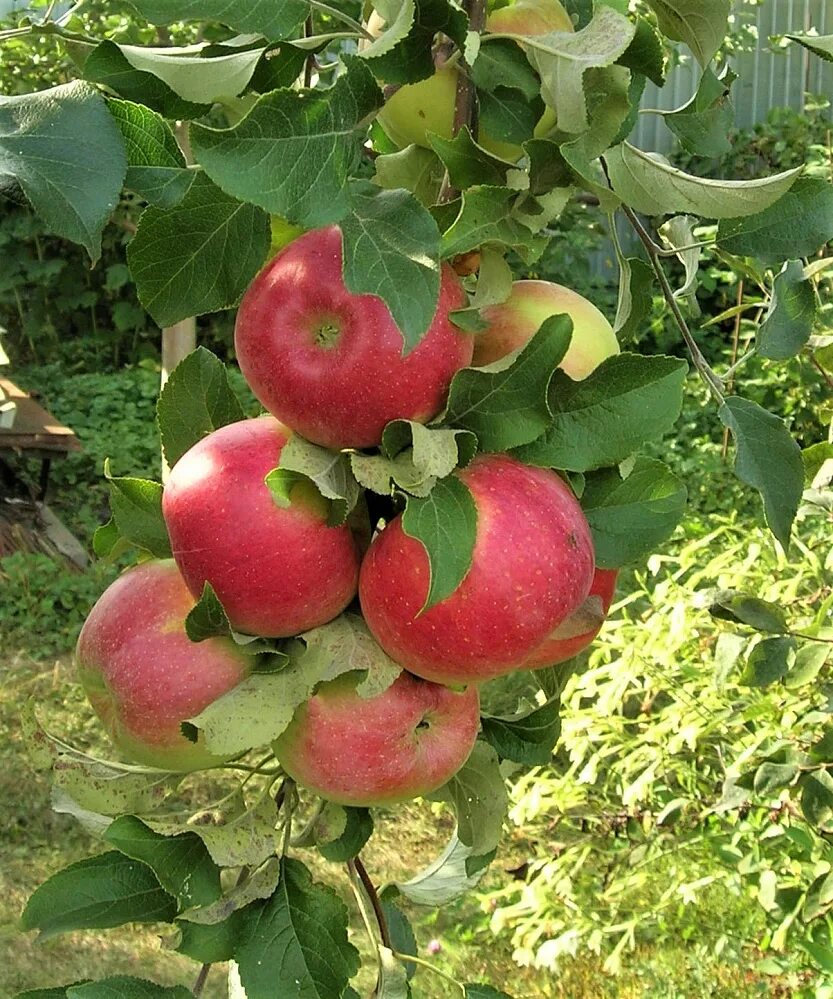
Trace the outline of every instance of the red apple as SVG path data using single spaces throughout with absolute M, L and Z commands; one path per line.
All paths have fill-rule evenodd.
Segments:
M 175 463 L 163 494 L 163 510 L 174 557 L 192 594 L 199 599 L 206 581 L 210 583 L 223 605 L 234 630 L 269 637 L 291 636 L 318 626 L 336 617 L 355 596 L 360 558 L 348 526 L 330 527 L 327 523 L 328 505 L 315 488 L 303 480 L 293 488 L 289 507 L 279 507 L 265 483 L 265 475 L 279 464 L 281 452 L 292 433 L 270 415 L 225 426 L 200 441 Z
M 245 295 L 238 314 L 235 333 L 236 354 L 244 375 L 264 407 L 307 439 L 331 448 L 368 447 L 379 444 L 385 424 L 397 418 L 427 421 L 444 407 L 452 375 L 471 361 L 474 339 L 456 328 L 448 317 L 450 311 L 465 306 L 465 293 L 451 267 L 443 264 L 439 302 L 430 330 L 416 348 L 403 358 L 403 339 L 385 303 L 376 296 L 350 294 L 342 281 L 342 235 L 336 226 L 308 232 L 290 244 L 261 271 Z
M 429 560 L 421 543 L 405 534 L 398 516 L 375 538 L 363 563 L 360 578 L 360 598 L 365 619 L 376 640 L 393 659 L 412 672 L 427 679 L 452 684 L 482 681 L 521 668 L 547 636 L 585 601 L 593 579 L 594 555 L 589 525 L 569 487 L 552 471 L 528 467 L 506 455 L 485 455 L 457 474 L 471 492 L 478 512 L 477 531 L 471 569 L 452 595 L 421 614 L 429 588 Z
M 76 661 L 82 686 L 114 743 L 131 759 L 142 764 L 180 772 L 206 768 L 225 761 L 209 754 L 201 742 L 192 743 L 181 734 L 179 723 L 194 716 L 243 680 L 249 673 L 252 660 L 229 639 L 211 638 L 197 644 L 188 639 L 184 626 L 185 618 L 195 603 L 173 560 L 145 562 L 128 570 L 109 586 L 91 611 L 81 631 L 76 648 Z
M 614 597 L 619 570 L 597 568 L 593 580 L 588 598 L 584 606 L 586 614 L 581 607 L 572 618 L 568 618 L 535 652 L 525 664 L 528 669 L 537 669 L 563 663 L 577 655 L 589 646 L 599 633 Z
M 480 366 L 490 364 L 526 345 L 547 318 L 559 314 L 569 314 L 574 326 L 573 336 L 567 352 L 559 367 L 573 380 L 583 380 L 606 358 L 619 353 L 620 348 L 612 327 L 603 314 L 588 300 L 570 289 L 551 282 L 535 280 L 514 281 L 510 297 L 505 302 L 483 309 L 482 316 L 491 325 L 476 337 L 473 365 Z
M 376 697 L 363 700 L 356 691 L 356 676 L 347 674 L 321 686 L 313 697 L 298 709 L 289 727 L 272 746 L 286 772 L 302 785 L 329 800 L 351 806 L 391 805 L 431 792 L 446 783 L 467 760 L 476 739 L 479 722 L 479 695 L 474 686 L 460 692 L 416 678 L 403 671 L 391 687 Z

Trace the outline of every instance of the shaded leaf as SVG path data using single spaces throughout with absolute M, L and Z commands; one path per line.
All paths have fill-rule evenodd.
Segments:
M 798 354 L 810 339 L 816 318 L 816 295 L 812 281 L 805 279 L 803 264 L 798 260 L 790 260 L 785 263 L 779 274 L 775 277 L 769 310 L 757 333 L 756 347 L 759 354 L 773 360 L 785 360 Z
M 474 856 L 481 856 L 495 849 L 499 841 L 509 802 L 505 782 L 500 770 L 497 754 L 491 745 L 477 741 L 466 763 L 448 783 L 427 797 L 447 802 L 454 808 L 458 821 L 457 836 L 464 845 L 470 847 Z

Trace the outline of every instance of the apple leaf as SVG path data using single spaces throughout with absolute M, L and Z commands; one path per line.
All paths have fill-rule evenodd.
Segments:
M 804 167 L 798 168 L 765 178 L 749 181 L 732 181 L 701 178 L 674 168 L 664 160 L 624 142 L 606 152 L 604 156 L 611 185 L 615 193 L 633 209 L 648 215 L 688 213 L 706 218 L 722 219 L 753 215 L 770 207 L 792 187 Z
M 33 94 L 0 97 L 0 175 L 4 185 L 16 182 L 48 229 L 59 236 L 83 245 L 94 263 L 100 256 L 102 231 L 118 202 L 127 167 L 121 132 L 108 111 L 103 97 L 89 84 L 77 81 Z
M 161 116 L 141 105 L 110 98 L 108 105 L 111 114 L 120 128 L 124 139 L 128 163 L 125 186 L 150 203 L 166 209 L 172 207 L 183 199 L 196 175 L 195 171 L 186 169 L 185 159 L 167 122 Z
M 167 836 L 174 836 L 184 832 L 193 832 L 203 841 L 214 863 L 221 867 L 258 866 L 275 855 L 279 848 L 278 836 L 275 829 L 277 816 L 274 800 L 267 796 L 259 798 L 250 807 L 240 789 L 224 800 L 222 808 L 212 807 L 195 817 L 186 812 L 181 821 L 145 816 L 144 821 L 153 830 Z M 196 913 L 189 913 L 189 919 L 198 920 Z
M 155 874 L 161 886 L 178 900 L 180 909 L 211 904 L 221 896 L 220 869 L 214 864 L 203 843 L 195 833 L 185 833 L 172 837 L 166 837 L 154 831 L 133 815 L 125 815 L 117 818 L 108 828 L 104 836 L 106 842 L 123 854 L 148 866 Z
M 653 310 L 652 292 L 655 280 L 655 275 L 650 265 L 640 258 L 626 258 L 617 247 L 617 253 L 620 269 L 618 300 L 614 329 L 620 343 L 626 343 L 641 336 L 644 332 Z
M 212 180 L 226 193 L 310 229 L 342 220 L 351 208 L 347 181 L 359 164 L 364 121 L 382 105 L 382 95 L 367 66 L 355 57 L 346 59 L 347 70 L 329 90 L 277 90 L 261 96 L 240 123 L 226 130 L 193 123 L 190 134 L 195 156 Z
M 290 723 L 296 709 L 310 697 L 318 685 L 348 672 L 359 671 L 366 673 L 356 688 L 361 697 L 373 697 L 383 692 L 402 671 L 377 645 L 361 618 L 356 615 L 344 614 L 324 626 L 305 633 L 288 647 L 289 664 L 277 671 L 251 675 L 196 716 L 183 724 L 183 732 L 192 739 L 198 731 L 204 735 L 206 747 L 210 752 L 223 756 L 236 755 L 249 749 L 267 745 L 279 737 Z
M 450 183 L 455 187 L 462 190 L 475 185 L 504 185 L 506 181 L 506 173 L 511 166 L 489 153 L 475 142 L 468 127 L 464 125 L 454 138 L 448 139 L 436 134 L 429 134 L 429 140 L 433 149 L 448 170 Z
M 799 784 L 801 791 L 801 808 L 804 817 L 809 824 L 820 829 L 825 832 L 829 832 L 833 826 L 833 778 L 826 770 L 818 769 L 803 776 Z
M 179 939 L 174 949 L 179 953 L 203 964 L 221 963 L 233 959 L 240 925 L 246 914 L 237 909 L 231 912 L 225 920 L 211 923 L 197 923 L 185 918 L 177 920 L 176 925 L 179 935 Z M 272 888 L 273 892 L 277 882 Z
M 635 35 L 635 25 L 626 17 L 606 5 L 598 5 L 595 10 L 593 18 L 585 27 L 574 33 L 557 31 L 544 35 L 528 36 L 518 35 L 512 36 L 526 52 L 530 62 L 540 75 L 542 82 L 541 93 L 546 103 L 557 111 L 559 130 L 577 135 L 588 128 L 587 107 L 583 84 L 584 73 L 589 69 L 608 67 L 617 61 L 627 50 Z
M 659 230 L 659 234 L 666 247 L 676 251 L 676 257 L 683 265 L 685 273 L 685 280 L 681 288 L 673 292 L 676 299 L 688 299 L 692 312 L 696 315 L 700 314 L 696 298 L 699 267 L 703 248 L 694 245 L 697 241 L 693 231 L 695 226 L 699 224 L 699 218 L 683 215 L 670 218 Z
M 791 637 L 775 637 L 762 639 L 754 645 L 747 659 L 746 668 L 739 682 L 743 685 L 762 688 L 782 679 L 786 676 L 795 660 L 796 640 Z
M 730 152 L 733 147 L 728 134 L 735 123 L 735 113 L 730 97 L 731 86 L 738 76 L 728 69 L 720 79 L 706 66 L 696 94 L 687 104 L 677 110 L 663 115 L 664 122 L 677 137 L 685 150 L 696 155 L 711 157 L 718 157 Z
M 67 999 L 67 990 L 73 986 L 71 985 L 50 988 L 30 990 L 18 993 L 14 997 L 14 999 Z M 79 985 L 84 984 L 89 980 L 84 980 L 73 984 Z
M 346 452 L 329 450 L 306 440 L 294 433 L 281 450 L 279 467 L 267 474 L 265 481 L 278 505 L 286 507 L 291 501 L 291 490 L 300 477 L 312 482 L 324 498 L 330 501 L 330 514 L 327 521 L 330 526 L 341 526 L 359 501 L 360 488 L 351 468 L 350 457 Z
M 735 472 L 742 481 L 756 489 L 762 496 L 767 524 L 784 549 L 788 548 L 791 530 L 803 491 L 803 464 L 800 448 L 781 419 L 752 402 L 738 397 L 728 397 L 719 410 L 720 419 L 731 432 L 736 442 Z
M 243 911 L 235 953 L 240 979 L 248 999 L 273 999 L 277 995 L 302 995 L 311 999 L 327 999 L 342 995 L 350 978 L 358 971 L 360 964 L 359 952 L 348 940 L 348 910 L 332 888 L 313 882 L 310 872 L 300 861 L 283 856 L 281 863 L 281 881 L 269 900 L 254 903 Z
M 163 80 L 149 72 L 134 68 L 116 43 L 108 40 L 104 40 L 96 45 L 78 41 L 65 41 L 64 45 L 85 80 L 101 85 L 123 98 L 157 112 L 170 120 L 186 120 L 202 116 L 210 110 L 210 104 L 186 101 L 173 91 Z
M 715 596 L 708 610 L 716 618 L 746 625 L 758 631 L 774 634 L 786 634 L 789 630 L 788 621 L 782 608 L 776 604 L 751 595 L 729 591 L 720 591 Z
M 380 893 L 381 906 L 386 920 L 391 941 L 395 950 L 400 954 L 418 955 L 418 947 L 413 929 L 407 917 L 395 902 L 398 891 L 394 886 L 389 886 Z M 416 972 L 418 966 L 412 962 L 403 961 L 407 979 L 411 980 Z
M 110 474 L 109 458 L 105 463 L 104 474 L 110 486 L 110 500 L 114 523 L 121 538 L 159 558 L 171 558 L 171 549 L 167 529 L 162 513 L 162 485 L 154 481 L 130 477 L 115 477 Z
M 403 36 L 402 28 L 409 11 L 403 8 L 410 5 L 407 0 L 385 0 L 374 5 L 387 22 L 391 40 L 401 34 L 393 46 L 385 44 L 381 50 L 372 44 L 360 54 L 364 59 L 369 57 L 369 64 L 377 78 L 392 84 L 406 84 L 426 79 L 434 73 L 435 67 L 432 48 L 435 36 L 439 33 L 448 36 L 462 49 L 466 38 L 468 19 L 459 4 L 445 0 L 414 0 L 414 17 Z
M 232 629 L 224 608 L 210 583 L 206 581 L 200 598 L 185 618 L 185 629 L 189 639 L 196 643 L 216 637 L 232 639 L 242 652 L 256 657 L 251 668 L 253 672 L 271 672 L 284 666 L 289 658 L 278 648 L 280 640 L 259 637 L 238 632 Z
M 319 851 L 327 860 L 337 863 L 343 863 L 357 856 L 372 835 L 374 828 L 373 817 L 367 808 L 344 807 L 331 802 L 326 806 L 314 829 L 315 840 Z M 338 824 L 333 826 L 333 814 L 338 814 Z
M 482 715 L 481 722 L 483 738 L 491 745 L 500 758 L 529 766 L 548 765 L 561 731 L 560 700 L 551 700 L 526 712 L 510 716 L 500 716 Z
M 477 983 L 471 984 L 464 985 L 465 995 L 464 999 L 513 999 L 508 994 L 489 985 Z
M 520 352 L 481 369 L 467 368 L 457 373 L 452 381 L 444 422 L 467 429 L 476 435 L 481 451 L 499 452 L 534 441 L 545 431 L 552 419 L 547 400 L 548 389 L 557 367 L 567 352 L 573 333 L 572 320 L 564 314 L 547 318 L 536 334 Z
M 367 59 L 373 59 L 387 53 L 407 37 L 414 23 L 416 12 L 415 0 L 378 0 L 373 5 L 379 14 L 386 22 L 384 30 L 370 43 L 361 50 L 361 57 Z
M 111 851 L 73 864 L 49 878 L 31 895 L 21 918 L 22 930 L 40 930 L 39 940 L 44 940 L 61 933 L 79 929 L 105 929 L 129 923 L 170 922 L 176 915 L 176 900 L 162 888 L 151 868 L 116 851 Z
M 582 472 L 613 465 L 625 460 L 642 444 L 659 438 L 673 426 L 680 414 L 688 365 L 685 361 L 674 357 L 641 355 L 624 353 L 607 359 L 586 379 L 576 383 L 561 371 L 556 372 L 549 389 L 549 405 L 553 416 L 550 426 L 540 438 L 514 451 L 519 459 L 531 465 Z
M 269 217 L 258 208 L 230 197 L 212 183 L 205 174 L 198 171 L 182 201 L 170 208 L 151 206 L 140 217 L 137 232 L 128 248 L 128 262 L 141 302 L 160 326 L 169 326 L 187 317 L 232 307 L 237 303 L 267 256 L 270 243 Z
M 489 93 L 499 88 L 516 90 L 530 102 L 540 97 L 540 80 L 521 49 L 515 42 L 508 39 L 494 39 L 483 45 L 471 69 L 471 77 L 479 91 Z
M 199 347 L 177 364 L 161 391 L 157 405 L 157 420 L 166 460 L 171 467 L 193 446 L 213 431 L 244 418 L 243 410 L 230 385 L 226 368 L 218 358 L 204 347 Z
M 497 87 L 490 90 L 477 92 L 481 131 L 493 139 L 511 143 L 521 144 L 533 138 L 535 129 L 545 110 L 544 103 L 539 96 L 530 101 L 521 91 L 505 87 Z M 484 177 L 483 183 L 505 183 L 504 177 L 498 177 L 496 181 Z
M 405 966 L 396 956 L 392 950 L 380 944 L 378 951 L 379 974 L 377 987 L 374 994 L 375 999 L 410 999 L 411 992 L 408 982 L 408 977 Z
M 411 192 L 420 203 L 427 207 L 435 204 L 441 189 L 445 171 L 441 162 L 432 150 L 412 145 L 398 152 L 378 156 L 375 161 L 375 183 L 387 190 L 403 189 Z
M 245 907 L 254 901 L 271 897 L 280 879 L 280 865 L 278 857 L 272 856 L 248 875 L 242 882 L 232 887 L 213 903 L 186 911 L 177 922 L 177 926 L 182 927 L 186 920 L 190 928 L 197 926 L 212 926 L 226 921 L 234 913 Z M 178 950 L 183 953 L 187 953 L 181 945 Z
M 547 241 L 537 236 L 524 224 L 510 213 L 518 192 L 505 187 L 476 186 L 464 191 L 458 215 L 442 237 L 441 246 L 441 257 L 448 259 L 490 243 L 514 249 L 529 264 L 541 256 Z
M 130 976 L 111 976 L 96 982 L 89 982 L 66 987 L 66 999 L 191 999 L 192 993 L 183 986 L 163 986 L 151 981 Z
M 767 210 L 751 216 L 721 220 L 718 230 L 718 244 L 732 254 L 755 257 L 767 264 L 779 264 L 785 260 L 814 256 L 818 250 L 833 238 L 833 187 L 825 180 L 801 177 L 794 186 Z
M 660 88 L 664 86 L 666 78 L 666 58 L 662 39 L 650 21 L 642 17 L 636 19 L 634 38 L 621 57 L 617 60 L 617 64 L 629 69 L 636 75 L 641 75 L 649 79 Z
M 152 24 L 164 25 L 179 21 L 217 21 L 239 32 L 263 35 L 270 40 L 276 41 L 295 37 L 301 29 L 309 11 L 306 0 L 282 0 L 277 4 L 268 0 L 183 0 L 174 5 L 168 0 L 130 0 L 130 4 L 140 15 Z
M 655 551 L 672 534 L 684 515 L 687 501 L 687 491 L 684 484 L 660 461 L 639 455 L 630 473 L 625 479 L 617 468 L 608 468 L 588 475 L 581 503 L 593 535 L 597 566 L 603 568 L 617 568 L 628 563 L 642 561 Z
M 476 887 L 486 871 L 488 864 L 479 863 L 471 864 L 475 860 L 479 860 L 470 846 L 463 844 L 455 833 L 440 856 L 411 879 L 405 882 L 397 882 L 394 887 L 406 898 L 415 904 L 425 906 L 443 906 Z
M 477 531 L 477 510 L 471 492 L 459 478 L 451 476 L 438 481 L 428 496 L 424 498 L 409 496 L 402 518 L 403 531 L 423 545 L 429 560 L 430 580 L 426 600 L 420 614 L 450 596 L 464 579 L 471 566 Z
M 799 260 L 788 260 L 775 278 L 770 305 L 766 316 L 758 330 L 756 340 L 756 349 L 761 356 L 774 360 L 785 360 L 797 355 L 808 342 L 814 328 L 816 317 L 816 294 L 813 282 L 805 277 L 803 263 Z
M 439 231 L 433 217 L 408 191 L 385 190 L 367 181 L 353 181 L 350 186 L 350 211 L 341 222 L 343 242 L 343 272 L 345 285 L 351 293 L 376 295 L 384 301 L 403 336 L 405 354 L 417 346 L 430 327 L 436 313 L 440 288 Z
M 433 800 L 445 801 L 453 806 L 457 817 L 457 836 L 464 845 L 470 847 L 474 855 L 483 856 L 496 848 L 500 838 L 504 819 L 508 810 L 509 800 L 504 778 L 501 773 L 497 754 L 492 746 L 484 742 L 477 741 L 466 763 L 448 783 L 427 797 Z
M 701 66 L 707 66 L 726 37 L 732 0 L 646 0 L 656 15 L 660 30 L 670 39 L 688 44 Z

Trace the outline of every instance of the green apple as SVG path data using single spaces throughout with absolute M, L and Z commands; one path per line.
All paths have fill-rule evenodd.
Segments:
M 572 319 L 574 330 L 569 348 L 559 367 L 574 380 L 584 380 L 603 360 L 621 351 L 612 327 L 604 315 L 588 300 L 570 289 L 551 282 L 536 280 L 522 280 L 514 282 L 510 296 L 505 302 L 483 309 L 482 316 L 489 324 L 489 328 L 476 336 L 473 366 L 482 366 L 493 363 L 525 345 L 534 335 L 546 319 L 557 314 L 566 314 Z
M 574 27 L 570 16 L 558 0 L 516 0 L 491 12 L 487 17 L 486 28 L 487 33 L 503 33 L 530 36 L 546 34 L 555 31 L 572 32 Z

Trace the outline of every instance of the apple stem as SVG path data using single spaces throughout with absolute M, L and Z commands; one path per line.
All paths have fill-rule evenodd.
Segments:
M 352 868 L 358 876 L 366 894 L 373 908 L 374 914 L 378 927 L 381 940 L 384 946 L 391 950 L 394 950 L 387 921 L 378 894 L 366 869 L 358 854 L 353 860 L 348 862 L 348 868 Z

